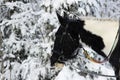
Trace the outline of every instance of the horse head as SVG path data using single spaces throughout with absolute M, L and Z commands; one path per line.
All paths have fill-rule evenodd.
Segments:
M 84 21 L 82 20 L 77 20 L 69 19 L 68 17 L 64 17 L 60 16 L 57 12 L 58 21 L 59 19 L 60 26 L 55 35 L 55 40 L 54 44 L 53 53 L 51 57 L 51 63 L 52 65 L 56 62 L 60 60 L 60 59 L 64 61 L 64 60 L 71 59 L 74 54 L 74 51 L 80 46 L 81 46 L 79 42 L 79 32 L 82 31 L 84 25 Z
M 91 32 L 84 29 L 85 22 L 83 20 L 79 19 L 68 19 L 70 18 L 63 16 L 65 17 L 60 16 L 57 12 L 58 21 L 59 19 L 60 26 L 55 35 L 55 40 L 54 44 L 53 53 L 51 57 L 51 65 L 54 65 L 55 62 L 64 61 L 68 60 L 69 59 L 73 58 L 75 50 L 79 47 L 82 47 L 82 44 L 80 44 L 83 43 L 84 43 L 89 46 L 95 51 L 99 54 L 103 56 L 103 57 L 107 57 L 106 56 L 104 53 L 104 52 L 101 51 L 105 46 L 102 38 L 101 37 L 91 33 Z M 79 41 L 80 39 L 81 41 L 81 43 Z

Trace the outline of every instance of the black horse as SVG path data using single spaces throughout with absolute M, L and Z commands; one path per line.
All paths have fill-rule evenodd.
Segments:
M 56 37 L 54 44 L 53 53 L 51 57 L 51 65 L 54 65 L 55 62 L 58 62 L 63 60 L 63 61 L 74 58 L 76 55 L 74 53 L 78 47 L 82 48 L 82 45 L 79 40 L 89 46 L 95 51 L 102 56 L 106 58 L 107 58 L 103 51 L 102 50 L 105 46 L 103 40 L 100 36 L 93 34 L 91 32 L 84 29 L 84 21 L 79 19 L 79 20 L 70 19 L 66 17 L 64 17 L 60 16 L 57 12 L 57 16 L 60 23 L 61 24 L 57 32 L 56 33 L 55 37 Z M 118 42 L 110 58 L 110 62 L 115 69 L 115 73 L 117 77 L 117 80 L 120 80 L 120 76 L 119 78 L 120 72 L 120 53 L 119 55 L 120 51 L 120 35 L 118 37 Z M 119 32 L 120 34 L 120 29 L 119 28 Z
M 76 55 L 74 53 L 78 47 L 82 47 L 82 44 L 80 43 L 80 39 L 81 41 L 82 42 L 89 46 L 99 54 L 103 56 L 103 57 L 107 57 L 106 56 L 102 51 L 102 50 L 105 46 L 102 38 L 101 37 L 94 34 L 89 31 L 85 30 L 84 27 L 85 23 L 84 21 L 79 19 L 79 20 L 70 19 L 66 17 L 64 17 L 60 16 L 57 12 L 57 16 L 60 23 L 61 24 L 58 30 L 55 35 L 56 38 L 54 44 L 53 53 L 51 57 L 51 65 L 54 65 L 55 62 L 64 61 L 68 60 L 69 59 L 74 58 Z

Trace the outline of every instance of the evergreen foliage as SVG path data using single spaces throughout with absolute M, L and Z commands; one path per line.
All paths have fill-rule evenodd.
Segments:
M 0 63 L 1 67 L 0 68 L 0 80 L 54 80 L 55 76 L 57 76 L 59 71 L 60 70 L 52 69 L 51 68 L 49 59 L 51 55 L 51 51 L 53 47 L 54 37 L 55 33 L 59 26 L 59 24 L 56 15 L 56 9 L 62 16 L 64 11 L 68 13 L 68 14 L 72 14 L 73 17 L 82 16 L 93 16 L 98 18 L 105 17 L 116 18 L 119 14 L 119 8 L 120 4 L 119 0 L 111 0 L 108 4 L 107 0 L 101 2 L 101 0 L 50 0 L 0 0 L 0 27 L 2 35 L 2 43 L 1 50 L 2 52 L 0 58 L 1 62 Z M 111 4 L 115 4 L 116 5 L 111 6 Z M 106 14 L 106 10 L 107 8 L 107 12 Z M 76 74 L 78 73 L 72 72 Z M 34 77 L 31 76 L 35 75 L 34 76 Z M 107 7 L 110 6 L 112 7 Z M 72 63 L 75 61 L 71 62 Z M 58 80 L 60 79 L 55 79 Z

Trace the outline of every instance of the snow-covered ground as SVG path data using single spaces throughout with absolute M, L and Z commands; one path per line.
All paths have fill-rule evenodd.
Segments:
M 114 72 L 113 68 L 111 66 L 108 61 L 103 63 L 97 63 L 93 62 L 86 58 L 85 57 L 83 53 L 84 52 L 83 49 L 80 49 L 79 53 L 76 59 L 74 60 L 72 60 L 65 63 L 70 65 L 65 65 L 58 75 L 55 79 L 56 80 L 109 80 L 113 79 L 111 80 L 117 80 L 113 77 L 114 78 L 110 77 L 106 77 L 108 76 L 113 76 L 115 75 Z M 94 57 L 97 61 L 100 57 L 102 62 L 103 59 L 104 60 L 101 56 L 97 55 L 94 51 L 89 48 L 90 47 L 85 46 L 84 49 L 86 49 L 91 57 L 95 56 Z M 103 75 L 108 75 L 105 77 L 106 76 L 100 76 Z M 94 72 L 93 74 L 91 73 Z M 102 75 L 99 75 L 100 74 Z

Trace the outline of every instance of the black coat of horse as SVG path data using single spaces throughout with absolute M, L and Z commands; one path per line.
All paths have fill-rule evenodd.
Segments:
M 54 65 L 55 62 L 58 62 L 61 57 L 61 55 L 63 59 L 61 60 L 67 60 L 73 58 L 74 52 L 78 47 L 82 47 L 82 44 L 78 41 L 80 40 L 84 43 L 89 46 L 99 54 L 103 56 L 103 57 L 107 57 L 106 56 L 102 51 L 102 50 L 105 46 L 102 38 L 99 36 L 92 33 L 91 32 L 84 29 L 85 22 L 84 21 L 79 19 L 79 20 L 70 19 L 66 17 L 64 17 L 60 16 L 57 12 L 57 16 L 60 23 L 61 24 L 58 30 L 55 35 L 56 38 L 54 44 L 53 53 L 51 57 L 51 65 Z

